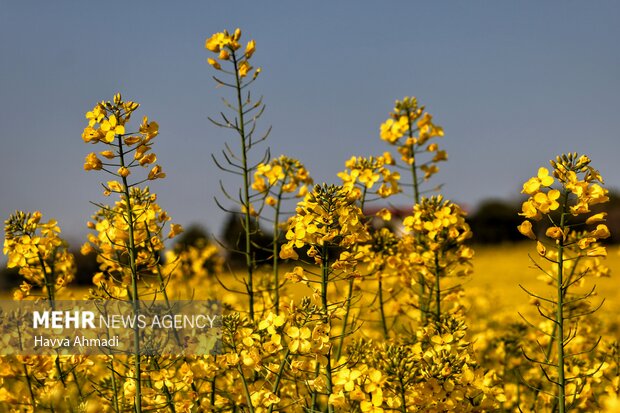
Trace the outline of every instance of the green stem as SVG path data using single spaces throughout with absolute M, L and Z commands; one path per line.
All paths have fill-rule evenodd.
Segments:
M 24 362 L 23 366 L 24 372 L 26 379 L 30 396 L 33 409 L 34 411 L 36 408 L 36 401 L 32 387 L 32 383 L 28 369 L 26 364 Z
M 278 370 L 272 392 L 277 396 L 279 391 L 279 388 L 283 373 L 285 367 L 289 356 L 290 354 L 290 349 L 287 349 L 286 353 L 285 354 L 284 359 L 279 369 Z M 275 404 L 271 404 L 268 413 L 272 413 L 273 410 L 275 406 Z
M 382 264 L 378 273 L 378 286 L 379 304 L 381 320 L 384 337 L 386 340 L 388 337 L 388 333 L 387 324 L 384 305 L 383 288 L 382 283 L 382 278 L 383 266 Z
M 329 253 L 327 245 L 324 244 L 322 250 L 322 288 L 321 292 L 323 309 L 326 318 L 325 321 L 329 326 L 331 332 L 331 320 L 329 316 L 328 302 L 328 298 L 327 294 L 330 271 L 329 266 Z M 331 345 L 325 358 L 327 359 L 326 363 L 327 395 L 331 395 L 332 391 L 332 378 L 331 355 Z M 333 405 L 328 402 L 328 413 L 333 413 Z
M 544 353 L 545 359 L 546 362 L 550 362 L 551 353 L 556 343 L 557 328 L 557 324 L 553 323 L 552 331 L 549 337 L 549 343 L 548 343 Z M 579 262 L 581 258 L 577 257 L 573 262 L 572 267 L 565 284 L 568 285 L 572 282 L 571 281 L 575 274 Z M 532 402 L 531 409 L 535 408 L 536 401 L 540 392 L 540 389 L 536 389 L 534 392 L 534 396 Z M 566 298 L 567 289 L 564 289 L 563 293 L 564 293 L 563 297 Z
M 48 298 L 52 311 L 54 311 L 56 307 L 55 298 L 55 291 L 53 263 L 50 267 L 52 274 L 48 274 L 43 257 L 41 253 L 37 253 L 44 277 Z M 66 387 L 65 376 L 60 364 L 59 357 L 57 353 L 54 363 L 57 373 L 62 384 L 65 389 Z M 79 391 L 79 386 L 76 381 L 76 385 Z M 81 397 L 81 391 L 80 394 Z
M 402 378 L 403 377 L 399 377 L 400 387 L 401 404 L 402 404 L 401 408 L 403 413 L 407 413 L 407 405 L 406 400 L 405 387 Z
M 413 127 L 411 119 L 411 114 L 407 111 L 408 125 L 408 136 L 410 143 L 410 151 L 412 160 L 411 165 L 412 182 L 414 191 L 414 200 L 415 204 L 419 204 L 420 200 L 420 195 L 418 175 L 415 155 L 416 155 L 414 142 Z M 424 276 L 420 273 L 418 276 L 419 292 L 419 297 L 420 317 L 422 325 L 426 325 L 428 311 L 426 295 L 426 288 Z
M 247 153 L 244 114 L 242 96 L 241 92 L 242 88 L 241 81 L 239 74 L 237 57 L 233 49 L 231 54 L 235 75 L 235 85 L 238 109 L 238 130 L 241 140 L 242 162 L 243 188 L 243 205 L 245 208 L 244 218 L 245 236 L 245 248 L 246 264 L 248 276 L 246 286 L 249 302 L 249 315 L 251 320 L 254 321 L 254 299 L 253 276 L 253 267 L 251 237 L 251 218 L 249 189 L 250 185 L 249 171 L 247 159 Z
M 41 265 L 48 297 L 52 311 L 56 310 L 55 309 L 55 290 L 53 282 L 53 276 L 50 274 L 48 274 L 45 264 L 45 262 L 40 252 L 37 253 L 40 265 Z
M 558 384 L 557 382 L 558 392 L 558 405 L 559 413 L 565 413 L 566 406 L 565 397 L 565 391 L 564 356 L 564 302 L 565 290 L 563 278 L 563 267 L 564 255 L 563 245 L 564 241 L 563 238 L 559 241 L 557 249 L 558 255 L 557 298 L 556 321 L 557 328 L 556 335 L 556 341 L 558 357 L 557 364 Z M 560 220 L 560 229 L 564 234 L 565 228 L 565 220 L 568 201 L 568 192 L 565 190 L 563 202 L 563 209 Z
M 118 398 L 118 394 L 117 383 L 115 375 L 114 362 L 114 358 L 113 354 L 110 358 L 110 368 L 112 376 L 112 381 L 114 397 L 114 406 L 116 413 L 120 412 L 119 402 Z M 108 336 L 109 338 L 109 333 Z
M 242 381 L 244 391 L 248 405 L 250 413 L 254 413 L 253 405 L 252 404 L 250 392 L 244 375 L 241 367 L 239 366 L 238 365 L 238 370 L 240 374 Z
M 340 359 L 341 354 L 348 325 L 348 320 L 350 312 L 351 306 L 352 296 L 353 292 L 354 280 L 352 277 L 349 281 L 349 287 L 346 302 L 346 310 L 343 321 L 343 326 L 341 336 L 339 340 L 339 343 L 336 354 L 336 362 Z
M 340 358 L 348 325 L 352 299 L 354 283 L 354 279 L 352 277 L 349 281 L 349 285 L 348 292 L 346 300 L 346 311 L 344 316 L 341 336 L 339 340 L 339 343 L 336 354 L 336 360 L 337 362 Z M 360 201 L 360 210 L 363 212 L 368 188 L 364 185 Z
M 280 299 L 279 284 L 279 270 L 278 266 L 279 262 L 279 258 L 278 251 L 280 234 L 279 229 L 279 220 L 280 210 L 282 198 L 282 187 L 285 182 L 282 182 L 277 198 L 276 202 L 274 219 L 273 236 L 273 270 L 275 291 L 274 292 L 274 302 L 276 314 L 280 313 L 279 312 L 279 303 Z
M 134 235 L 134 218 L 130 194 L 129 185 L 126 177 L 121 176 L 123 185 L 123 193 L 126 203 L 126 219 L 128 227 L 128 248 L 129 262 L 131 274 L 131 297 L 134 315 L 138 319 L 140 312 L 140 308 L 138 288 L 138 277 L 136 261 L 137 259 L 137 254 Z M 134 329 L 134 346 L 135 358 L 134 363 L 136 390 L 134 401 L 134 409 L 136 413 L 142 413 L 141 372 L 140 341 L 140 332 L 137 323 Z M 121 167 L 125 167 L 124 153 L 122 141 L 122 136 L 118 135 L 119 156 Z
M 311 404 L 309 412 L 314 412 L 318 410 L 316 410 L 317 402 L 317 393 L 315 389 L 312 393 L 312 395 Z M 317 361 L 315 369 L 315 380 L 319 377 L 320 373 L 320 365 Z
M 162 389 L 166 397 L 166 401 L 167 405 L 172 413 L 176 413 L 176 411 L 172 395 L 167 385 L 166 386 L 165 382 Z M 153 365 L 158 372 L 161 368 L 158 362 L 154 356 L 151 360 L 152 360 Z
M 441 300 L 440 277 L 440 271 L 439 258 L 437 253 L 435 253 L 435 291 L 435 305 L 436 307 L 435 312 L 436 326 L 440 335 L 441 333 Z
M 171 315 L 172 309 L 166 288 L 166 281 L 162 273 L 159 259 L 156 264 L 156 270 L 160 286 L 160 290 L 165 300 L 167 312 Z M 145 222 L 145 231 L 146 231 L 150 249 L 153 256 L 155 256 L 155 248 L 151 239 L 151 233 L 149 229 L 147 224 Z M 173 328 L 174 337 L 176 342 L 178 346 L 182 346 L 182 342 L 177 329 Z M 192 380 L 191 387 L 194 392 L 198 392 L 196 385 Z M 183 360 L 189 363 L 187 357 L 188 356 L 183 356 Z M 200 401 L 198 399 L 196 404 L 200 405 Z

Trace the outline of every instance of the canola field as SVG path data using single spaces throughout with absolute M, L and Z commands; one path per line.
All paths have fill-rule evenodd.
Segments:
M 40 309 L 53 309 L 68 297 L 108 304 L 126 304 L 135 318 L 156 311 L 173 312 L 173 300 L 209 300 L 220 312 L 215 340 L 179 335 L 174 326 L 171 339 L 179 350 L 171 353 L 146 341 L 155 331 L 131 325 L 128 351 L 85 355 L 68 351 L 39 356 L 23 345 L 23 319 L 5 317 L 2 323 L 3 356 L 0 360 L 0 411 L 17 412 L 543 412 L 620 412 L 620 364 L 617 311 L 620 307 L 620 292 L 614 279 L 620 263 L 619 248 L 604 244 L 609 235 L 605 212 L 592 212 L 609 202 L 608 191 L 594 161 L 585 154 L 563 153 L 533 172 L 522 188 L 521 244 L 480 247 L 471 244 L 472 233 L 460 206 L 434 191 L 437 172 L 449 156 L 440 144 L 445 131 L 415 97 L 406 97 L 386 107 L 385 121 L 377 127 L 383 153 L 352 156 L 332 182 L 317 183 L 301 161 L 285 155 L 270 157 L 268 131 L 260 122 L 265 104 L 250 93 L 262 70 L 254 65 L 256 43 L 237 30 L 217 32 L 206 39 L 205 47 L 215 84 L 225 97 L 223 112 L 210 120 L 222 130 L 222 150 L 212 158 L 223 174 L 235 175 L 239 186 L 223 189 L 216 205 L 237 217 L 241 232 L 225 248 L 203 239 L 191 244 L 175 243 L 184 228 L 173 222 L 174 210 L 162 210 L 148 183 L 167 178 L 156 152 L 160 125 L 144 114 L 138 103 L 117 94 L 86 109 L 82 138 L 85 160 L 73 160 L 93 175 L 93 189 L 103 185 L 103 194 L 95 196 L 89 236 L 79 253 L 96 255 L 98 268 L 88 289 L 74 288 L 75 260 L 55 220 L 36 211 L 18 211 L 6 219 L 4 249 L 9 267 L 18 269 L 23 283 L 10 295 L 16 304 L 33 301 Z M 410 213 L 399 223 L 387 206 L 368 216 L 369 204 L 387 205 L 397 193 L 411 197 Z M 226 253 L 237 257 L 233 268 L 225 259 Z

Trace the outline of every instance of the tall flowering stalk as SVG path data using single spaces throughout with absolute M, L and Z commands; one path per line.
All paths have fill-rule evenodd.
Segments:
M 313 181 L 305 167 L 297 160 L 283 155 L 272 160 L 268 163 L 262 163 L 258 165 L 254 174 L 254 180 L 251 188 L 264 195 L 266 204 L 273 209 L 272 265 L 273 269 L 273 301 L 276 314 L 280 311 L 280 291 L 281 287 L 279 269 L 279 247 L 282 234 L 282 212 L 283 202 L 290 198 L 304 197 L 307 193 L 307 186 L 312 185 Z
M 553 324 L 552 331 L 538 330 L 550 339 L 547 349 L 539 346 L 542 351 L 542 359 L 523 353 L 525 357 L 539 365 L 546 378 L 555 388 L 554 410 L 564 413 L 575 406 L 587 378 L 595 374 L 598 367 L 585 373 L 568 368 L 572 361 L 581 354 L 590 354 L 597 345 L 598 341 L 589 349 L 576 352 L 569 352 L 569 345 L 577 338 L 581 338 L 578 323 L 584 316 L 594 313 L 601 306 L 591 307 L 588 300 L 594 294 L 594 288 L 585 294 L 575 291 L 583 282 L 585 276 L 591 273 L 591 266 L 580 261 L 585 259 L 606 256 L 606 248 L 596 242 L 609 237 L 610 232 L 604 223 L 606 213 L 592 214 L 591 207 L 608 201 L 607 190 L 602 187 L 603 180 L 599 172 L 590 165 L 591 159 L 572 153 L 562 155 L 551 161 L 552 173 L 541 167 L 536 175 L 523 184 L 523 192 L 530 197 L 523 203 L 521 215 L 527 219 L 518 228 L 520 232 L 529 238 L 537 241 L 537 251 L 540 257 L 552 265 L 551 271 L 545 271 L 540 263 L 535 265 L 544 273 L 556 292 L 555 297 L 546 297 L 533 293 L 522 287 L 535 301 L 540 315 Z M 542 235 L 532 224 L 550 224 Z
M 104 195 L 118 194 L 120 198 L 116 208 L 99 205 L 105 218 L 99 222 L 100 239 L 91 238 L 91 243 L 99 249 L 99 259 L 105 272 L 101 277 L 118 280 L 121 286 L 116 286 L 113 296 L 128 297 L 132 304 L 134 315 L 140 315 L 139 264 L 148 257 L 140 252 L 145 250 L 148 241 L 144 235 L 145 228 L 141 224 L 147 217 L 146 208 L 138 202 L 138 185 L 148 181 L 164 178 L 165 174 L 160 166 L 156 164 L 157 156 L 152 150 L 153 139 L 158 135 L 159 129 L 157 122 L 150 122 L 145 116 L 137 131 L 127 131 L 126 127 L 139 104 L 131 101 L 123 101 L 120 94 L 116 94 L 112 102 L 101 102 L 85 115 L 89 122 L 82 135 L 83 140 L 88 143 L 104 145 L 105 150 L 98 153 L 93 152 L 87 155 L 84 165 L 85 170 L 103 170 L 114 178 L 104 185 Z M 137 326 L 134 330 L 134 361 L 133 370 L 128 376 L 133 379 L 125 385 L 125 392 L 133 396 L 133 409 L 137 412 L 141 412 L 143 399 L 142 386 L 142 358 L 140 346 L 140 332 Z M 130 179 L 137 168 L 149 169 L 147 176 L 131 183 Z
M 17 211 L 5 221 L 5 236 L 3 253 L 8 256 L 7 268 L 19 268 L 19 274 L 25 278 L 19 288 L 14 291 L 13 298 L 17 300 L 40 299 L 44 300 L 55 311 L 58 292 L 74 279 L 76 268 L 74 256 L 68 251 L 68 245 L 59 235 L 61 231 L 55 219 L 43 223 L 41 212 L 28 213 L 21 211 Z M 32 409 L 47 407 L 52 410 L 61 406 L 50 399 L 48 407 L 37 396 L 53 391 L 58 392 L 67 390 L 67 379 L 72 377 L 81 403 L 83 396 L 77 375 L 79 360 L 57 355 L 53 357 L 39 357 L 39 363 L 27 357 L 19 357 L 29 392 Z M 48 372 L 45 364 L 52 359 L 56 377 Z M 47 376 L 47 380 L 38 380 L 37 376 Z M 19 340 L 20 350 L 22 338 L 20 334 Z M 68 407 L 73 405 L 70 401 Z
M 5 221 L 5 237 L 3 253 L 8 256 L 7 268 L 19 268 L 19 273 L 25 278 L 20 288 L 14 292 L 14 299 L 21 300 L 33 295 L 33 287 L 40 290 L 48 300 L 50 307 L 54 309 L 57 292 L 73 280 L 75 273 L 75 261 L 73 255 L 69 253 L 67 243 L 59 237 L 60 231 L 56 221 L 52 219 L 47 222 L 41 222 L 42 214 L 38 211 L 31 213 L 17 211 Z
M 382 156 L 358 157 L 354 156 L 345 162 L 345 170 L 337 174 L 343 180 L 343 187 L 349 191 L 357 200 L 357 204 L 362 212 L 367 204 L 378 199 L 385 199 L 401 192 L 399 185 L 400 174 L 390 169 L 394 162 L 390 154 L 386 151 Z M 348 328 L 353 298 L 354 286 L 357 277 L 349 277 L 348 290 L 345 300 L 346 309 L 343 321 L 343 330 L 336 353 L 336 359 L 340 358 Z M 383 316 L 382 283 L 382 272 L 377 272 L 378 278 L 380 310 Z M 356 245 L 356 252 L 367 251 L 369 246 L 363 245 Z M 367 224 L 371 217 L 364 217 Z
M 442 301 L 448 293 L 455 293 L 456 286 L 452 286 L 446 291 L 442 283 L 449 277 L 462 277 L 467 275 L 471 272 L 470 261 L 473 256 L 473 250 L 465 245 L 465 241 L 470 238 L 472 234 L 468 225 L 465 221 L 465 215 L 458 205 L 446 200 L 441 195 L 429 198 L 422 198 L 421 202 L 413 207 L 413 215 L 406 218 L 403 222 L 405 229 L 412 233 L 404 237 L 403 242 L 416 271 L 424 278 L 424 285 L 428 286 L 428 295 L 419 298 L 429 300 L 419 303 L 419 307 L 428 310 L 427 317 L 433 319 L 441 335 L 441 328 L 442 316 L 445 312 L 441 305 Z
M 425 111 L 425 106 L 419 106 L 416 97 L 406 97 L 401 101 L 396 100 L 393 112 L 389 114 L 389 118 L 380 126 L 380 135 L 381 139 L 396 147 L 405 165 L 404 169 L 410 170 L 411 178 L 411 184 L 400 183 L 413 188 L 413 196 L 415 203 L 419 203 L 421 194 L 421 184 L 429 179 L 440 170 L 436 164 L 447 159 L 447 154 L 434 142 L 429 142 L 432 138 L 444 136 L 443 128 L 432 123 L 432 115 Z M 429 159 L 424 161 L 420 158 L 425 152 L 434 155 Z
M 259 138 L 255 136 L 257 121 L 265 109 L 262 99 L 252 100 L 250 92 L 246 91 L 261 72 L 261 68 L 255 68 L 251 66 L 250 61 L 255 51 L 256 44 L 254 40 L 250 40 L 243 51 L 239 42 L 241 37 L 241 30 L 237 29 L 231 34 L 226 30 L 214 34 L 206 40 L 205 46 L 210 52 L 215 53 L 217 57 L 208 59 L 209 64 L 218 71 L 233 78 L 229 81 L 223 80 L 215 76 L 213 77 L 219 87 L 225 87 L 233 89 L 235 97 L 234 104 L 224 99 L 224 105 L 235 113 L 232 118 L 221 112 L 221 121 L 216 121 L 210 118 L 211 122 L 220 127 L 231 129 L 237 133 L 240 143 L 240 154 L 236 154 L 228 145 L 222 152 L 223 160 L 219 161 L 213 155 L 213 160 L 221 170 L 242 176 L 242 186 L 239 198 L 233 197 L 221 186 L 225 196 L 231 201 L 239 205 L 242 212 L 245 243 L 243 252 L 246 259 L 246 265 L 247 277 L 244 281 L 247 295 L 250 318 L 253 320 L 255 315 L 255 298 L 254 273 L 256 264 L 254 258 L 252 239 L 253 231 L 252 227 L 253 217 L 255 213 L 252 201 L 260 194 L 251 194 L 251 173 L 255 171 L 258 164 L 267 162 L 270 153 L 266 151 L 263 159 L 256 164 L 252 164 L 248 154 L 259 143 L 266 139 L 269 131 Z M 228 210 L 220 205 L 221 209 Z
M 288 241 L 279 252 L 282 259 L 300 259 L 296 249 L 308 247 L 307 255 L 320 267 L 320 272 L 312 279 L 305 277 L 299 267 L 289 274 L 289 278 L 299 281 L 305 280 L 316 292 L 320 299 L 323 319 L 328 331 L 332 331 L 334 318 L 343 313 L 342 302 L 333 303 L 329 297 L 330 286 L 338 280 L 352 276 L 350 272 L 363 256 L 363 252 L 356 250 L 356 244 L 368 242 L 370 238 L 360 208 L 355 205 L 356 198 L 343 186 L 316 185 L 313 191 L 297 206 L 296 214 L 290 221 L 286 237 Z M 326 390 L 328 395 L 332 393 L 334 367 L 332 363 L 332 346 L 330 343 L 326 355 L 325 370 Z M 312 409 L 316 409 L 316 393 L 312 403 Z M 333 404 L 328 401 L 328 411 L 333 411 Z M 317 377 L 322 373 L 317 363 Z M 330 342 L 335 337 L 329 336 Z M 318 283 L 318 288 L 313 286 Z
M 421 187 L 422 183 L 427 181 L 440 170 L 436 164 L 447 160 L 447 154 L 445 150 L 440 150 L 438 144 L 430 140 L 436 137 L 442 137 L 444 133 L 443 128 L 433 123 L 431 115 L 425 111 L 425 107 L 419 105 L 416 97 L 407 97 L 395 102 L 394 110 L 389 114 L 389 118 L 380 126 L 380 135 L 381 139 L 396 147 L 405 165 L 400 167 L 411 174 L 411 183 L 402 182 L 400 186 L 412 188 L 414 204 L 420 203 L 423 192 Z M 420 309 L 420 319 L 425 325 L 429 313 L 428 308 L 424 307 L 429 301 L 430 290 L 434 287 L 425 284 L 425 278 L 420 273 L 417 280 Z

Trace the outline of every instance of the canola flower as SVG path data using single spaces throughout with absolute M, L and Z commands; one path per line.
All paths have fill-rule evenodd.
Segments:
M 64 287 L 74 279 L 76 269 L 74 256 L 68 251 L 68 244 L 59 237 L 60 229 L 56 221 L 52 219 L 46 222 L 41 222 L 42 216 L 41 212 L 28 213 L 21 211 L 17 211 L 5 221 L 5 237 L 3 249 L 3 253 L 8 256 L 7 268 L 19 268 L 19 274 L 23 276 L 25 280 L 14 294 L 14 299 L 21 300 L 31 295 L 34 287 L 41 289 L 52 306 L 57 292 Z
M 404 218 L 403 224 L 408 233 L 403 239 L 401 246 L 402 251 L 407 255 L 415 270 L 421 276 L 416 280 L 411 280 L 410 284 L 420 280 L 425 284 L 425 290 L 429 294 L 419 297 L 418 307 L 428 316 L 432 315 L 436 324 L 441 325 L 442 313 L 441 302 L 445 299 L 447 294 L 457 294 L 458 286 L 452 286 L 445 292 L 442 284 L 447 277 L 463 277 L 471 273 L 471 265 L 470 261 L 474 254 L 473 249 L 464 243 L 472 236 L 471 230 L 465 220 L 465 214 L 458 205 L 444 199 L 440 195 L 429 198 L 422 198 L 421 202 L 413 207 L 413 215 Z
M 279 243 L 282 231 L 281 214 L 283 203 L 292 196 L 296 198 L 303 197 L 307 194 L 308 185 L 312 185 L 313 181 L 303 164 L 295 159 L 283 155 L 272 160 L 268 163 L 262 163 L 258 165 L 254 174 L 254 180 L 252 184 L 252 189 L 265 195 L 264 203 L 274 209 L 273 220 L 272 256 L 273 274 L 273 299 L 274 307 L 277 313 L 280 306 L 280 294 L 281 286 L 279 272 Z
M 300 259 L 295 249 L 308 247 L 307 255 L 321 268 L 320 280 L 315 281 L 321 285 L 316 294 L 321 297 L 321 309 L 325 322 L 331 330 L 333 317 L 342 312 L 342 306 L 330 302 L 328 298 L 328 289 L 334 281 L 353 269 L 363 256 L 363 252 L 355 248 L 358 244 L 368 242 L 370 238 L 361 209 L 355 205 L 356 198 L 350 190 L 342 186 L 329 185 L 316 186 L 296 208 L 296 215 L 290 219 L 286 235 L 287 243 L 281 248 L 280 258 Z M 326 380 L 325 389 L 328 394 L 333 393 L 333 381 L 332 354 L 331 347 L 326 356 L 325 374 Z M 328 401 L 328 410 L 333 411 L 333 401 Z
M 218 77 L 213 77 L 219 87 L 233 88 L 235 98 L 233 105 L 224 99 L 226 106 L 234 112 L 234 118 L 221 112 L 221 121 L 209 120 L 218 127 L 234 130 L 240 141 L 240 154 L 235 154 L 228 145 L 222 153 L 223 161 L 212 156 L 217 167 L 222 170 L 243 177 L 240 197 L 232 197 L 222 185 L 222 190 L 226 198 L 237 205 L 241 211 L 244 234 L 244 244 L 242 252 L 245 256 L 247 276 L 243 280 L 248 299 L 248 308 L 251 320 L 255 318 L 255 297 L 257 293 L 254 278 L 256 264 L 253 259 L 256 250 L 252 242 L 252 234 L 257 231 L 253 228 L 253 218 L 257 215 L 252 202 L 255 197 L 251 192 L 252 171 L 256 171 L 257 165 L 266 163 L 269 158 L 269 151 L 267 150 L 262 160 L 253 165 L 248 157 L 252 149 L 267 138 L 269 130 L 261 137 L 255 137 L 256 125 L 265 108 L 261 99 L 253 101 L 247 87 L 261 74 L 261 67 L 255 68 L 249 63 L 256 50 L 256 43 L 253 39 L 247 42 L 245 49 L 241 49 L 241 31 L 238 27 L 232 34 L 226 30 L 215 33 L 205 41 L 205 47 L 210 53 L 214 53 L 216 57 L 209 57 L 208 62 L 215 70 L 232 78 L 232 80 L 223 80 Z M 228 211 L 216 200 L 221 209 Z
M 299 256 L 295 250 L 307 246 L 311 249 L 307 255 L 313 259 L 316 264 L 330 263 L 333 269 L 351 268 L 360 256 L 351 256 L 351 249 L 357 244 L 369 241 L 370 237 L 366 228 L 362 212 L 354 203 L 356 198 L 345 187 L 325 184 L 315 186 L 313 191 L 307 195 L 305 199 L 299 203 L 296 209 L 296 215 L 290 220 L 286 234 L 287 243 L 281 248 L 280 257 L 284 259 L 298 259 Z M 330 255 L 330 247 L 337 247 L 340 252 L 334 257 Z
M 241 170 L 228 163 L 217 164 L 241 172 L 244 181 L 238 206 L 244 219 L 269 220 L 267 212 L 274 212 L 274 268 L 280 259 L 299 260 L 309 257 L 311 262 L 291 266 L 285 279 L 308 285 L 311 292 L 302 298 L 285 293 L 284 285 L 257 261 L 252 244 L 245 250 L 249 276 L 241 280 L 248 289 L 240 293 L 225 285 L 231 277 L 217 248 L 205 240 L 167 250 L 164 243 L 183 231 L 157 203 L 157 196 L 142 184 L 166 177 L 152 148 L 159 125 L 146 119 L 132 132 L 130 118 L 139 106 L 116 95 L 112 102 L 100 102 L 88 114 L 83 140 L 100 148 L 86 156 L 84 170 L 105 172 L 104 194 L 115 199 L 108 205 L 100 205 L 88 226 L 92 231 L 81 252 L 96 252 L 99 270 L 94 276 L 91 297 L 119 300 L 150 299 L 198 295 L 221 300 L 226 311 L 222 318 L 222 337 L 215 355 L 134 357 L 125 355 L 48 357 L 16 356 L 1 359 L 0 400 L 7 411 L 76 411 L 273 412 L 277 411 L 406 412 L 558 411 L 560 374 L 553 369 L 564 349 L 564 396 L 566 410 L 616 412 L 620 398 L 620 348 L 613 319 L 601 320 L 587 295 L 580 294 L 590 278 L 611 275 L 603 262 L 607 249 L 602 242 L 610 236 L 605 213 L 597 210 L 609 198 L 601 178 L 588 159 L 572 154 L 561 156 L 523 185 L 529 198 L 522 206 L 520 232 L 536 242 L 544 282 L 560 289 L 556 299 L 532 294 L 531 300 L 544 319 L 539 323 L 515 322 L 514 314 L 484 315 L 482 294 L 470 297 L 467 315 L 462 310 L 466 299 L 451 281 L 469 272 L 473 250 L 465 243 L 471 234 L 462 209 L 441 197 L 423 198 L 418 185 L 430 178 L 447 155 L 431 140 L 444 134 L 414 98 L 404 98 L 381 128 L 381 138 L 396 146 L 413 178 L 415 203 L 412 215 L 404 220 L 405 234 L 385 228 L 371 230 L 363 209 L 365 202 L 394 195 L 406 187 L 389 152 L 377 157 L 353 157 L 347 161 L 340 186 L 314 185 L 300 162 L 285 156 L 251 162 L 246 154 L 259 139 L 251 139 L 255 121 L 263 106 L 240 94 L 260 72 L 251 65 L 256 46 L 253 40 L 241 45 L 241 31 L 215 33 L 205 43 L 214 70 L 232 78 L 232 82 L 216 78 L 218 85 L 231 86 L 238 97 L 235 120 L 224 116 L 222 125 L 238 132 L 243 149 L 236 159 L 227 145 L 223 161 L 235 161 Z M 55 221 L 42 222 L 41 213 L 15 213 L 6 222 L 4 252 L 26 281 L 16 293 L 15 299 L 36 299 L 39 290 L 54 295 L 74 277 L 75 265 Z M 288 222 L 281 224 L 280 201 L 303 198 Z M 417 323 L 407 310 L 424 304 L 429 323 Z M 353 296 L 360 311 L 351 315 L 352 328 L 346 329 Z M 427 288 L 424 295 L 412 290 L 421 279 Z M 371 311 L 380 312 L 381 325 L 366 317 Z M 389 222 L 391 213 L 384 208 L 377 215 Z M 343 287 L 355 283 L 355 297 Z M 4 345 L 14 335 L 4 329 Z M 277 240 L 282 233 L 286 243 L 278 249 Z
M 395 164 L 389 152 L 385 152 L 382 156 L 365 158 L 352 156 L 349 160 L 345 162 L 346 170 L 337 174 L 343 180 L 343 186 L 353 192 L 361 201 L 363 209 L 367 194 L 374 194 L 381 198 L 386 198 L 401 192 L 398 183 L 400 179 L 400 173 L 389 170 L 388 166 Z M 379 188 L 373 189 L 377 183 Z
M 556 297 L 547 298 L 523 289 L 534 299 L 541 316 L 552 323 L 551 332 L 548 326 L 538 329 L 550 339 L 546 348 L 542 348 L 542 358 L 531 355 L 524 355 L 527 359 L 540 365 L 548 381 L 553 384 L 555 403 L 559 412 L 563 413 L 575 407 L 587 395 L 583 387 L 590 376 L 595 375 L 600 368 L 573 371 L 569 364 L 576 355 L 591 353 L 597 345 L 598 341 L 589 349 L 577 353 L 570 351 L 569 344 L 579 337 L 578 320 L 595 312 L 601 306 L 592 308 L 587 300 L 594 294 L 594 289 L 584 295 L 572 292 L 582 284 L 589 271 L 582 259 L 606 256 L 606 248 L 596 242 L 610 236 L 608 228 L 603 222 L 606 214 L 592 214 L 591 207 L 608 201 L 608 191 L 602 187 L 603 180 L 599 172 L 591 166 L 591 161 L 587 156 L 570 153 L 559 156 L 550 162 L 553 169 L 551 174 L 547 168 L 540 168 L 537 174 L 524 183 L 522 192 L 530 196 L 522 205 L 521 215 L 527 219 L 517 228 L 522 234 L 537 241 L 537 253 L 552 265 L 551 271 L 545 271 L 548 281 L 557 291 Z M 543 235 L 534 230 L 534 224 L 546 221 L 551 222 Z M 594 273 L 604 273 L 599 264 L 595 262 Z M 585 220 L 576 220 L 585 216 Z
M 402 160 L 411 174 L 415 203 L 419 203 L 421 191 L 419 187 L 421 183 L 428 180 L 439 171 L 437 164 L 447 160 L 447 154 L 444 150 L 440 150 L 438 144 L 429 140 L 444 136 L 443 128 L 433 123 L 432 115 L 425 111 L 425 107 L 419 105 L 416 97 L 405 97 L 402 101 L 397 100 L 393 109 L 388 118 L 380 127 L 380 138 L 392 145 L 396 146 Z M 431 159 L 422 162 L 421 155 L 424 153 L 429 153 L 433 155 Z
M 89 236 L 90 245 L 83 246 L 83 253 L 93 249 L 97 250 L 101 272 L 96 274 L 93 281 L 103 293 L 103 297 L 128 300 L 132 303 L 134 315 L 140 315 L 140 285 L 142 266 L 156 269 L 160 287 L 167 301 L 164 276 L 157 261 L 157 254 L 163 247 L 160 236 L 161 229 L 169 217 L 154 204 L 155 198 L 147 189 L 141 190 L 138 186 L 148 181 L 166 178 L 160 165 L 156 164 L 157 156 L 152 150 L 154 139 L 159 135 L 159 125 L 145 116 L 136 132 L 128 129 L 132 114 L 138 109 L 139 104 L 132 101 L 124 101 L 120 93 L 114 96 L 113 101 L 102 101 L 86 114 L 88 124 L 83 131 L 82 138 L 86 143 L 105 145 L 106 149 L 98 154 L 94 152 L 87 155 L 84 165 L 84 170 L 102 170 L 116 178 L 104 184 L 104 195 L 119 194 L 120 200 L 113 208 L 99 204 L 101 209 L 89 226 L 99 232 L 99 237 Z M 134 344 L 133 365 L 123 385 L 125 398 L 133 400 L 133 410 L 141 412 L 143 402 L 148 403 L 149 390 L 143 386 L 143 375 L 146 371 L 140 349 L 140 330 L 134 328 Z M 174 403 L 171 387 L 163 386 L 167 406 Z M 182 231 L 182 226 L 171 224 L 170 238 Z M 145 177 L 135 178 L 138 168 L 149 169 Z M 110 370 L 115 371 L 114 360 L 110 360 Z M 115 389 L 117 384 L 113 373 L 112 381 Z M 157 360 L 151 360 L 151 364 L 157 366 Z

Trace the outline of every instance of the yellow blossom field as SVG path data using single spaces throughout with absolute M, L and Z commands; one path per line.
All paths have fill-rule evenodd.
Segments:
M 182 226 L 174 222 L 174 206 L 164 211 L 149 184 L 166 180 L 166 168 L 156 154 L 161 129 L 145 108 L 118 92 L 84 110 L 81 141 L 85 158 L 70 160 L 93 176 L 93 201 L 88 235 L 79 253 L 96 258 L 97 266 L 88 289 L 75 287 L 76 259 L 60 232 L 62 224 L 38 211 L 17 211 L 5 220 L 4 252 L 8 267 L 18 270 L 21 282 L 3 308 L 0 371 L 0 412 L 404 412 L 620 412 L 620 364 L 618 318 L 620 292 L 613 277 L 620 268 L 619 247 L 604 244 L 610 237 L 606 212 L 595 212 L 609 203 L 609 192 L 595 162 L 587 154 L 564 152 L 537 168 L 523 184 L 518 231 L 523 237 L 523 243 L 479 247 L 472 243 L 473 234 L 462 207 L 441 194 L 435 177 L 448 156 L 441 139 L 451 139 L 428 109 L 412 95 L 387 104 L 375 138 L 385 147 L 381 153 L 351 156 L 331 182 L 315 182 L 305 164 L 269 146 L 269 129 L 260 123 L 265 104 L 251 93 L 263 70 L 256 63 L 257 43 L 238 29 L 213 33 L 205 41 L 208 67 L 225 106 L 219 115 L 208 118 L 222 133 L 222 143 L 212 159 L 222 174 L 237 179 L 232 186 L 223 185 L 214 206 L 231 215 L 241 230 L 221 246 L 206 238 L 181 243 Z M 104 320 L 96 340 L 110 339 L 116 328 L 124 328 L 125 347 L 95 346 L 86 355 L 66 338 L 74 330 L 93 330 L 95 315 Z M 407 215 L 398 221 L 389 205 L 396 194 L 411 200 Z M 98 312 L 60 311 L 68 297 L 95 307 Z M 186 320 L 207 314 L 210 324 L 184 326 Z M 32 334 L 45 334 L 58 340 L 41 346 Z M 174 324 L 146 324 L 148 318 L 176 320 Z M 200 308 L 190 315 L 180 313 L 190 307 L 177 302 L 190 302 Z M 371 204 L 386 206 L 368 213 Z

